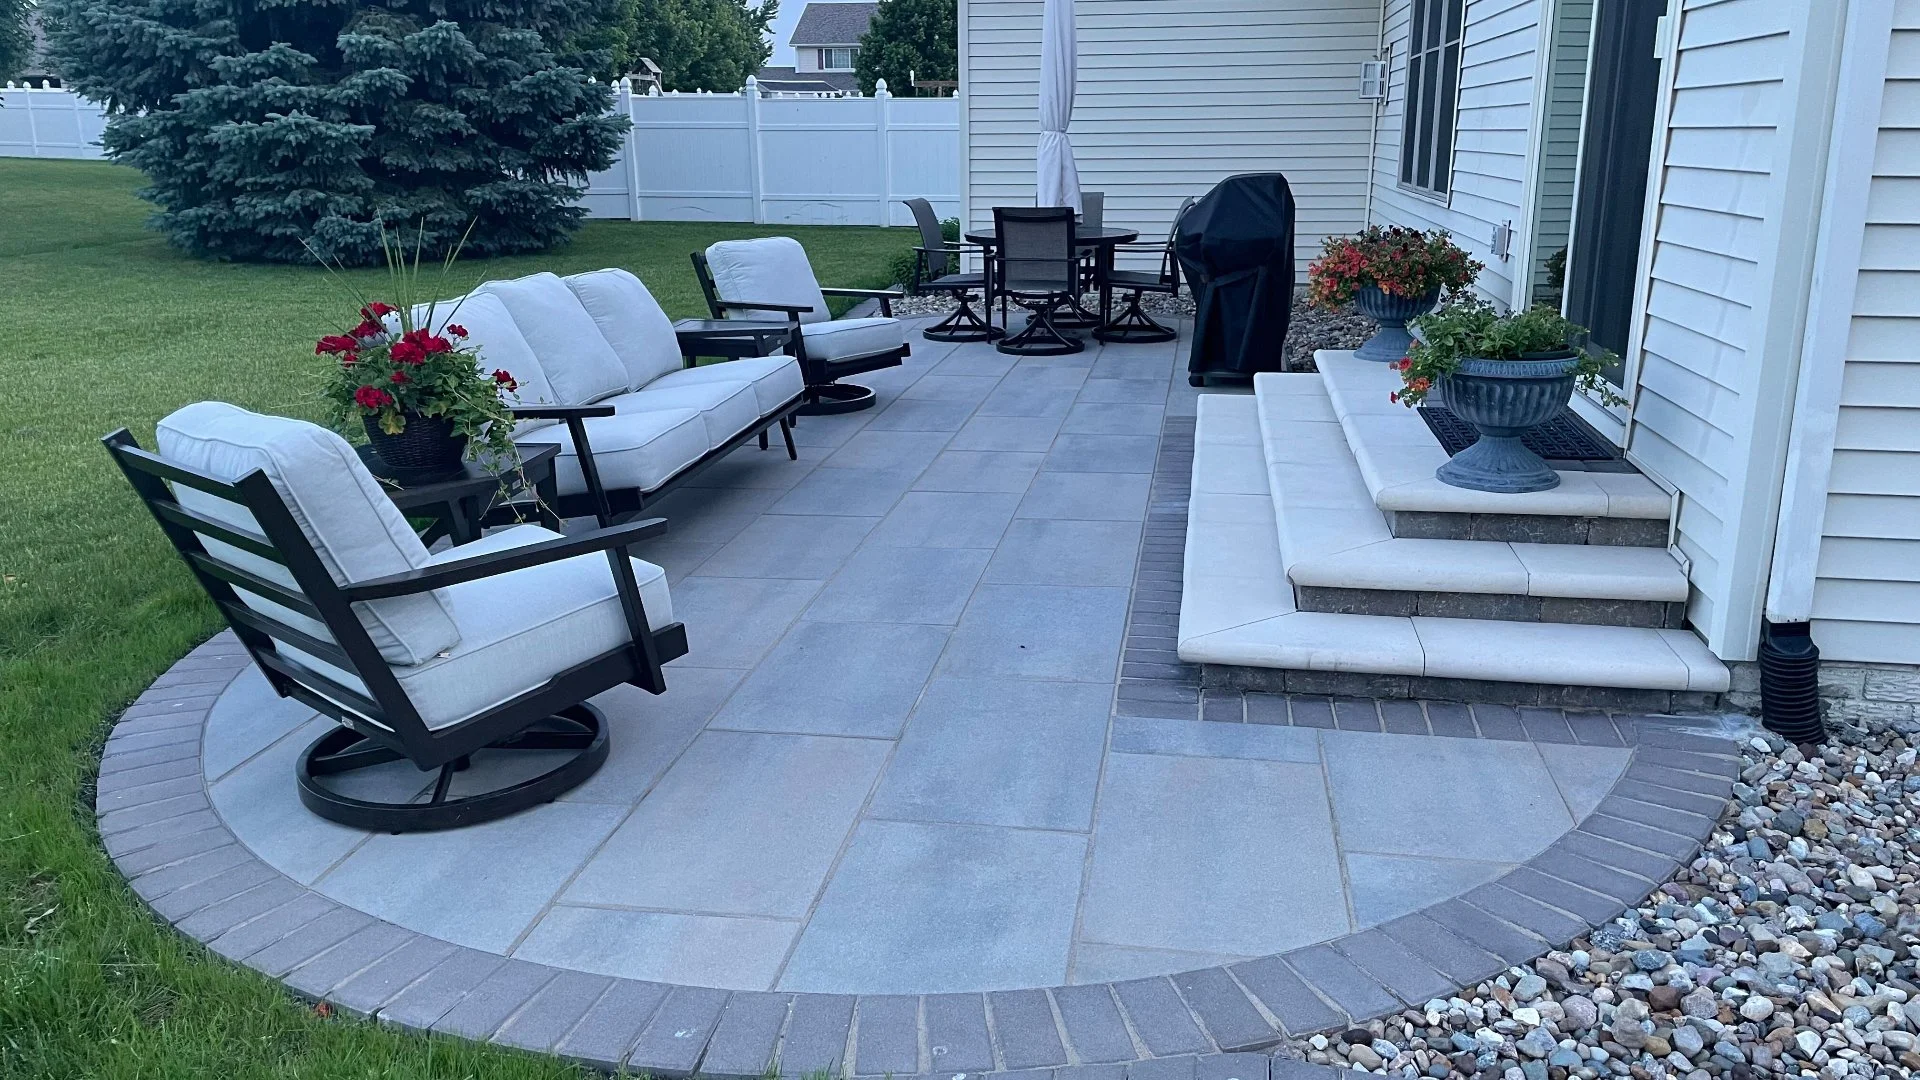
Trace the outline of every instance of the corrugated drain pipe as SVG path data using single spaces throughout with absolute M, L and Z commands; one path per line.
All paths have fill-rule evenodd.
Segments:
M 1820 710 L 1818 691 L 1819 652 L 1810 635 L 1810 624 L 1805 622 L 1776 623 L 1767 621 L 1763 623 L 1759 652 L 1762 704 L 1762 722 L 1767 729 L 1796 744 L 1812 744 L 1824 741 L 1826 733 Z

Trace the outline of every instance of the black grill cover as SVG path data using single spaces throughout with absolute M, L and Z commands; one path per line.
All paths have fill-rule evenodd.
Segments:
M 1241 174 L 1223 180 L 1180 219 L 1175 251 L 1197 306 L 1189 364 L 1190 374 L 1248 377 L 1259 371 L 1283 371 L 1282 348 L 1289 325 L 1295 279 L 1294 260 L 1295 203 L 1285 176 L 1278 173 Z

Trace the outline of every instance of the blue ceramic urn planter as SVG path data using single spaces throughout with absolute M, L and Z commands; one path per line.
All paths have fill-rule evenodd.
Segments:
M 1356 351 L 1356 358 L 1378 362 L 1396 362 L 1406 357 L 1413 339 L 1407 328 L 1408 321 L 1430 312 L 1436 306 L 1439 296 L 1438 289 L 1420 297 L 1406 298 L 1388 294 L 1376 286 L 1369 285 L 1361 288 L 1355 293 L 1355 304 L 1359 311 L 1379 324 L 1379 331 Z
M 1454 487 L 1499 493 L 1520 493 L 1551 489 L 1560 483 L 1560 477 L 1540 456 L 1523 445 L 1520 437 L 1556 414 L 1569 401 L 1576 379 L 1579 356 L 1570 350 L 1562 354 L 1513 360 L 1463 359 L 1457 370 L 1442 377 L 1440 385 L 1447 408 L 1480 431 L 1480 440 L 1455 455 L 1435 472 L 1438 479 Z

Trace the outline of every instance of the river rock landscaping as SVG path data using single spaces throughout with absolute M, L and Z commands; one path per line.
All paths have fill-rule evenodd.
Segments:
M 1593 1080 L 1605 1076 L 1699 1080 L 1775 1076 L 1906 1077 L 1920 1070 L 1920 988 L 1914 951 L 1920 944 L 1920 772 L 1914 768 L 1920 721 L 1877 721 L 1837 732 L 1825 747 L 1798 749 L 1767 733 L 1746 743 L 1740 783 L 1705 852 L 1634 910 L 1564 949 L 1452 997 L 1332 1036 L 1317 1035 L 1281 1048 L 1279 1054 L 1347 1068 L 1410 1077 L 1478 1076 L 1487 1080 Z

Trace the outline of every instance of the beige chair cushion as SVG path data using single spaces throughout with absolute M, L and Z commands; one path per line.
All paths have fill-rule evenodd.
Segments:
M 701 457 L 710 449 L 706 425 L 700 412 L 692 407 L 643 411 L 583 421 L 604 488 L 611 490 L 630 488 L 651 492 Z M 568 428 L 557 426 L 515 439 L 524 445 L 551 443 L 562 447 L 555 464 L 556 486 L 561 495 L 578 494 L 587 490 Z
M 708 248 L 705 255 L 720 299 L 751 302 L 760 301 L 811 307 L 811 311 L 798 316 L 803 323 L 822 322 L 829 318 L 826 302 L 803 248 L 797 240 L 787 237 L 770 237 L 755 239 L 717 242 Z M 729 310 L 726 317 L 744 319 L 786 319 L 786 313 L 769 310 Z
M 890 318 L 861 318 L 840 320 L 804 325 L 801 329 L 808 357 L 819 360 L 834 360 L 867 356 L 898 349 L 905 343 L 904 328 L 898 320 Z
M 626 270 L 611 268 L 563 278 L 624 366 L 627 374 L 626 389 L 638 390 L 669 373 L 681 370 L 685 366 L 670 319 L 641 281 Z
M 430 561 L 424 546 L 349 445 L 339 435 L 306 421 L 258 414 L 221 402 L 201 402 L 179 409 L 159 422 L 156 451 L 164 458 L 193 471 L 231 482 L 263 469 L 336 585 L 416 570 Z M 354 604 L 354 610 L 384 659 L 393 664 L 418 664 L 459 643 L 461 634 L 438 592 Z M 175 499 L 185 508 L 258 534 L 261 526 L 244 506 L 183 485 L 173 485 Z M 284 566 L 203 536 L 209 554 L 299 592 L 295 579 Z M 247 606 L 325 640 L 334 640 L 323 624 L 242 591 Z
M 469 332 L 465 342 L 476 349 L 479 367 L 484 371 L 505 370 L 518 382 L 518 391 L 506 396 L 515 403 L 527 405 L 560 403 L 542 365 L 503 302 L 495 295 L 477 291 L 464 297 L 433 304 L 431 331 L 442 334 L 447 323 L 458 324 Z M 553 420 L 522 420 L 515 424 L 515 437 L 558 423 Z M 416 318 L 423 324 L 427 322 L 424 305 L 416 305 Z
M 540 273 L 516 279 L 484 283 L 475 292 L 495 296 L 504 304 L 540 364 L 559 403 L 569 405 L 586 405 L 630 389 L 627 369 L 572 289 L 553 273 Z
M 787 355 L 737 359 L 690 368 L 684 368 L 662 376 L 648 387 L 661 389 L 718 382 L 747 382 L 751 384 L 760 416 L 766 416 L 804 391 L 804 382 L 797 361 Z
M 705 383 L 674 386 L 651 385 L 638 391 L 609 399 L 603 404 L 611 404 L 621 413 L 692 409 L 700 413 L 705 431 L 708 450 L 716 449 L 755 425 L 760 414 L 752 386 L 746 382 L 714 381 Z

